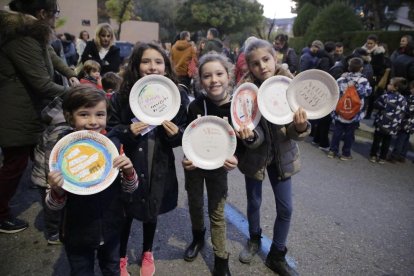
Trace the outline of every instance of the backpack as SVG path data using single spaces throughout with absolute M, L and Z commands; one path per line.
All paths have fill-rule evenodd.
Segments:
M 351 120 L 357 115 L 361 108 L 361 100 L 357 91 L 356 88 L 355 84 L 350 84 L 352 85 L 348 85 L 348 86 L 339 100 L 336 107 L 336 113 L 346 120 Z

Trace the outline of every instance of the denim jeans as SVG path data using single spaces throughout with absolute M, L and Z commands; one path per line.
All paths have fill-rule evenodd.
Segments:
M 354 143 L 355 137 L 354 133 L 357 126 L 357 123 L 343 123 L 337 120 L 335 120 L 335 124 L 333 132 L 330 150 L 331 151 L 337 154 L 339 153 L 339 144 L 342 137 L 344 141 L 342 149 L 342 155 L 347 157 L 351 156 L 351 152 L 352 144 Z
M 120 276 L 120 246 L 120 236 L 116 236 L 97 248 L 84 246 L 80 247 L 70 246 L 66 245 L 65 249 L 70 266 L 71 270 L 71 276 L 95 276 L 94 272 L 95 254 L 97 251 L 97 256 L 100 268 L 103 276 Z
M 393 156 L 397 157 L 401 157 L 405 158 L 407 154 L 409 146 L 409 144 L 410 134 L 404 131 L 399 131 L 401 132 L 398 132 L 395 140 L 394 147 L 392 153 Z
M 274 223 L 273 234 L 273 242 L 279 250 L 284 250 L 289 230 L 292 212 L 293 211 L 291 191 L 291 177 L 284 180 L 279 180 L 277 170 L 275 164 L 272 164 L 267 167 L 267 171 L 274 195 L 276 206 L 276 219 Z M 261 228 L 260 225 L 260 208 L 262 201 L 262 181 L 245 176 L 247 199 L 247 216 L 249 224 L 249 231 L 251 235 L 259 233 Z
M 185 170 L 185 187 L 187 191 L 190 216 L 193 230 L 204 230 L 204 199 L 203 195 L 204 187 L 204 180 L 206 185 L 208 206 L 208 211 L 210 222 L 211 239 L 213 247 L 214 254 L 221 258 L 227 258 L 228 254 L 226 250 L 226 224 L 224 210 L 228 190 L 227 181 L 227 172 L 222 168 L 210 171 L 199 169 L 193 170 L 191 171 Z

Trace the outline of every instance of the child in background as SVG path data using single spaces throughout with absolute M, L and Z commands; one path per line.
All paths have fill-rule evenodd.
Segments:
M 407 100 L 400 94 L 406 87 L 406 79 L 399 77 L 393 77 L 390 81 L 387 87 L 387 91 L 374 102 L 378 110 L 374 123 L 375 129 L 373 141 L 370 152 L 370 156 L 369 160 L 374 163 L 377 162 L 384 165 L 388 152 L 392 136 L 397 134 L 401 126 L 401 123 L 406 111 L 407 105 Z M 379 151 L 379 157 L 377 156 Z
M 406 98 L 407 102 L 407 107 L 405 115 L 400 130 L 398 131 L 394 146 L 392 153 L 390 157 L 390 161 L 393 162 L 397 161 L 400 162 L 404 162 L 408 151 L 410 141 L 410 135 L 414 133 L 414 81 L 411 81 L 409 85 L 410 93 Z
M 239 254 L 239 260 L 243 263 L 250 263 L 254 255 L 259 251 L 261 244 L 260 210 L 262 199 L 262 183 L 265 177 L 266 169 L 272 187 L 276 204 L 276 219 L 274 224 L 272 244 L 265 263 L 271 270 L 281 275 L 298 275 L 294 268 L 288 264 L 285 257 L 287 252 L 286 243 L 289 230 L 292 211 L 291 176 L 300 170 L 299 150 L 295 141 L 303 140 L 310 134 L 310 124 L 307 120 L 307 113 L 300 107 L 293 115 L 293 122 L 285 125 L 276 125 L 269 122 L 262 116 L 260 123 L 251 133 L 240 133 L 241 139 L 246 138 L 245 149 L 244 153 L 240 155 L 238 166 L 240 170 L 245 176 L 247 203 L 247 215 L 249 226 L 250 238 L 245 249 Z M 271 44 L 264 40 L 258 39 L 251 42 L 245 49 L 246 60 L 250 73 L 243 81 L 252 82 L 259 86 L 267 79 L 276 75 L 281 75 L 293 78 L 291 73 L 276 63 L 274 50 Z
M 99 63 L 93 60 L 88 60 L 84 62 L 83 71 L 83 76 L 80 80 L 80 83 L 85 84 L 89 84 L 99 89 L 102 89 L 102 86 L 100 72 L 100 68 L 101 68 Z
M 125 219 L 123 204 L 121 200 L 121 192 L 131 193 L 138 187 L 138 177 L 129 158 L 124 155 L 120 155 L 113 160 L 113 167 L 122 171 L 108 188 L 98 193 L 90 195 L 76 195 L 61 189 L 64 181 L 60 171 L 51 171 L 48 176 L 48 182 L 51 188 L 47 190 L 46 199 L 47 206 L 54 210 L 63 210 L 64 214 L 60 234 L 71 269 L 71 275 L 94 275 L 95 253 L 103 275 L 120 275 L 119 261 L 120 227 Z M 79 85 L 71 90 L 65 97 L 63 103 L 64 114 L 67 121 L 75 130 L 92 130 L 98 132 L 105 131 L 108 111 L 108 103 L 103 92 L 91 86 Z M 118 141 L 110 132 L 108 137 Z
M 361 109 L 352 119 L 348 120 L 344 118 L 333 110 L 333 117 L 335 121 L 333 133 L 331 141 L 330 150 L 327 156 L 330 158 L 334 158 L 335 156 L 339 156 L 339 143 L 343 136 L 344 142 L 340 159 L 345 161 L 352 159 L 351 151 L 352 145 L 355 139 L 355 130 L 358 126 L 359 122 L 364 118 L 364 113 L 363 109 L 365 96 L 366 97 L 372 93 L 372 89 L 367 79 L 362 75 L 363 65 L 363 59 L 355 57 L 349 60 L 349 66 L 348 68 L 349 72 L 344 73 L 337 81 L 340 93 L 340 98 L 344 94 L 349 85 L 354 85 L 360 99 Z
M 111 99 L 111 117 L 109 123 L 119 134 L 125 154 L 131 159 L 140 178 L 140 186 L 128 200 L 127 209 L 129 218 L 123 227 L 121 239 L 121 258 L 120 262 L 121 270 L 121 275 L 128 275 L 127 268 L 127 247 L 131 225 L 134 217 L 143 222 L 143 242 L 140 275 L 145 276 L 155 274 L 154 256 L 152 251 L 156 228 L 158 215 L 168 212 L 176 208 L 178 199 L 178 183 L 175 166 L 173 148 L 181 145 L 182 136 L 187 120 L 187 106 L 189 101 L 186 91 L 180 89 L 181 104 L 177 115 L 170 121 L 165 121 L 147 133 L 143 132 L 149 125 L 143 122 L 136 122 L 129 104 L 129 94 L 135 82 L 145 76 L 152 74 L 166 76 L 177 84 L 176 78 L 169 59 L 164 50 L 154 43 L 141 43 L 135 45 L 128 63 L 119 92 L 115 93 Z
M 189 261 L 193 261 L 197 257 L 198 253 L 204 245 L 205 228 L 204 223 L 204 198 L 203 194 L 205 181 L 207 190 L 208 210 L 210 220 L 211 232 L 211 238 L 215 257 L 213 275 L 230 275 L 228 264 L 229 258 L 229 254 L 226 248 L 226 224 L 224 210 L 228 190 L 227 177 L 228 171 L 234 169 L 237 165 L 237 158 L 233 157 L 226 160 L 222 167 L 214 170 L 206 170 L 195 167 L 192 161 L 185 158 L 182 162 L 184 168 L 185 178 L 185 186 L 188 197 L 188 202 L 192 228 L 193 240 L 185 251 L 184 260 Z M 230 101 L 232 89 L 231 82 L 231 72 L 232 66 L 225 56 L 211 52 L 202 56 L 199 62 L 199 73 L 200 83 L 207 95 L 202 94 L 190 103 L 188 110 L 188 125 L 199 116 L 213 115 L 230 120 Z
M 117 74 L 113 72 L 108 72 L 104 74 L 102 78 L 102 85 L 104 92 L 105 90 L 106 96 L 109 100 L 115 92 L 119 90 L 119 87 L 122 81 L 122 78 Z

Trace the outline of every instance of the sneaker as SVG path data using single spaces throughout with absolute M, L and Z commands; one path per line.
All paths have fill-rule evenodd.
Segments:
M 325 147 L 319 146 L 318 148 L 323 151 L 325 152 L 329 152 L 330 148 L 331 147 Z
M 155 272 L 155 268 L 153 255 L 152 252 L 148 251 L 142 254 L 142 262 L 140 271 L 140 275 L 143 276 L 153 276 Z
M 318 146 L 316 145 L 320 144 L 313 141 L 310 143 L 315 146 Z
M 375 163 L 377 162 L 377 157 L 375 156 L 370 156 L 369 159 L 370 162 Z
M 340 160 L 344 161 L 348 161 L 353 159 L 352 156 L 343 156 L 343 154 L 340 158 Z
M 62 244 L 59 238 L 59 233 L 54 233 L 56 234 L 49 235 L 48 239 L 47 240 L 48 245 L 58 245 Z
M 28 229 L 28 223 L 25 221 L 21 220 L 17 218 L 10 218 L 0 222 L 0 233 L 5 233 L 10 234 L 19 232 L 25 230 L 27 227 Z
M 124 258 L 120 258 L 120 276 L 130 276 L 130 275 L 127 270 L 128 260 L 128 258 L 126 257 Z
M 379 158 L 377 162 L 380 164 L 385 164 L 386 161 L 385 160 L 380 158 L 380 160 Z
M 334 158 L 336 155 L 336 153 L 332 151 L 329 151 L 327 155 L 328 158 Z

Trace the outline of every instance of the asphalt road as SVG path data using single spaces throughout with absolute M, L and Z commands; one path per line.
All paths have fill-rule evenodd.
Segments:
M 352 161 L 343 161 L 327 158 L 325 154 L 307 141 L 300 144 L 302 159 L 302 171 L 293 177 L 294 214 L 288 244 L 288 253 L 301 275 L 414 275 L 414 165 L 410 162 L 394 164 L 387 163 L 383 165 L 370 163 L 367 158 L 370 145 L 369 141 L 359 139 L 355 144 Z M 61 246 L 47 246 L 42 232 L 43 226 L 38 191 L 29 188 L 27 174 L 13 202 L 13 209 L 16 214 L 30 222 L 30 227 L 21 233 L 9 235 L 0 234 L 0 275 L 69 275 L 65 253 Z M 213 267 L 213 254 L 208 234 L 208 241 L 200 256 L 192 263 L 185 262 L 182 258 L 185 247 L 191 240 L 191 227 L 188 213 L 186 195 L 183 185 L 183 175 L 180 163 L 182 156 L 181 149 L 177 149 L 176 154 L 180 191 L 178 208 L 170 213 L 160 216 L 154 246 L 154 252 L 156 267 L 156 275 L 210 275 Z M 263 263 L 267 248 L 248 265 L 241 264 L 238 260 L 238 254 L 244 245 L 246 223 L 245 218 L 246 202 L 243 176 L 236 170 L 229 174 L 228 217 L 228 249 L 230 253 L 230 267 L 233 275 L 274 275 Z M 272 192 L 267 179 L 263 187 L 262 225 L 265 242 L 272 236 L 273 223 L 275 216 L 275 206 Z M 139 268 L 138 264 L 142 246 L 141 224 L 135 220 L 128 249 L 130 275 L 139 275 Z

